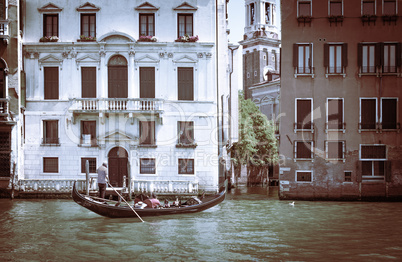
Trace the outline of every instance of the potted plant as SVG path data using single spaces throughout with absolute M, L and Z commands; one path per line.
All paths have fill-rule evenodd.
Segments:
M 157 38 L 154 36 L 149 36 L 151 35 L 147 36 L 141 35 L 137 41 L 138 42 L 157 42 Z
M 56 36 L 43 36 L 45 37 L 41 37 L 39 41 L 42 42 L 56 42 L 60 39 Z
M 79 41 L 83 42 L 87 42 L 96 41 L 96 37 L 90 36 L 80 35 L 80 37 Z
M 187 34 L 183 35 L 185 36 L 181 36 L 174 41 L 177 42 L 197 42 L 199 40 L 198 35 L 196 36 L 190 36 Z

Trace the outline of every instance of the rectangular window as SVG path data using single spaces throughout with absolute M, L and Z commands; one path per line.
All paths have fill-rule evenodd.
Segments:
M 86 162 L 88 159 L 89 167 L 89 173 L 96 173 L 97 171 L 97 169 L 96 158 L 81 158 L 81 173 L 86 173 Z
M 82 98 L 96 98 L 96 67 L 81 67 L 81 70 Z
M 396 98 L 381 98 L 381 119 L 382 129 L 397 129 L 397 105 L 398 99 Z
M 194 144 L 194 123 L 191 121 L 178 121 L 178 143 L 181 144 L 189 145 Z
M 59 99 L 59 68 L 57 67 L 44 67 L 44 99 Z
M 344 67 L 346 66 L 347 60 L 347 44 L 324 44 L 324 66 L 328 69 L 328 73 L 331 74 L 342 74 L 344 71 Z
M 155 36 L 155 18 L 154 14 L 140 14 L 140 18 L 139 16 L 140 21 L 139 25 L 140 27 L 139 32 L 140 30 L 140 36 Z
M 391 44 L 383 44 L 383 73 L 397 73 L 397 46 L 399 46 L 395 43 Z M 399 58 L 400 59 L 401 59 L 400 55 Z
M 343 14 L 343 5 L 342 0 L 330 0 L 329 5 L 329 15 L 332 16 L 342 16 Z
M 297 130 L 311 130 L 312 128 L 312 121 L 313 117 L 312 110 L 312 99 L 296 99 L 296 123 L 295 125 Z
M 250 6 L 250 10 L 249 8 L 250 12 L 250 25 L 253 25 L 255 21 L 255 10 L 254 3 L 251 3 Z
M 56 157 L 44 157 L 43 160 L 43 172 L 46 173 L 58 173 L 58 158 Z
M 194 174 L 194 159 L 180 159 L 177 161 L 179 161 L 178 166 L 179 164 L 179 174 Z
M 312 182 L 312 171 L 296 171 L 296 181 L 299 182 Z
M 344 159 L 345 145 L 345 141 L 327 141 L 325 142 L 326 148 L 326 158 L 330 160 L 342 160 Z
M 311 1 L 298 1 L 298 17 L 308 17 L 312 16 L 311 13 Z
M 376 15 L 375 8 L 376 5 L 375 0 L 362 0 L 362 15 Z
M 192 36 L 193 36 L 193 14 L 178 14 L 178 37 L 185 36 L 185 35 Z
M 395 15 L 397 14 L 396 9 L 397 11 L 397 6 L 396 0 L 383 0 L 383 15 Z
M 140 98 L 155 98 L 155 68 L 153 67 L 140 67 Z
M 94 14 L 81 14 L 81 35 L 82 35 L 86 37 L 91 37 L 95 38 L 96 36 L 96 15 Z
M 140 173 L 143 174 L 156 174 L 155 158 L 141 158 L 140 161 Z
M 344 182 L 352 182 L 352 172 L 350 171 L 345 171 L 344 174 Z
M 194 87 L 193 72 L 193 68 L 191 67 L 178 67 L 178 100 L 188 100 L 193 101 L 194 99 Z
M 366 179 L 370 178 L 374 178 L 376 177 L 380 179 L 382 179 L 384 178 L 385 170 L 385 161 L 362 161 L 362 177 Z
M 328 98 L 327 101 L 327 129 L 334 129 L 339 130 L 344 128 L 343 121 L 344 114 L 343 113 L 343 99 L 341 98 Z
M 361 98 L 360 101 L 360 129 L 367 129 L 371 130 L 376 129 L 377 117 L 377 99 L 375 98 Z
M 313 159 L 313 141 L 295 141 L 294 143 L 294 147 L 295 159 L 300 160 L 309 160 Z
M 43 32 L 43 36 L 48 37 L 55 36 L 59 36 L 58 31 L 58 14 L 45 14 L 43 15 L 44 23 Z
M 361 64 L 361 72 L 364 73 L 375 73 L 376 71 L 376 45 L 374 44 L 360 44 L 359 50 L 361 47 L 361 61 L 359 61 Z
M 96 121 L 81 121 L 81 144 L 88 145 L 95 145 L 97 144 L 96 133 Z
M 58 129 L 58 120 L 44 120 L 43 123 L 43 144 L 59 144 Z
M 140 137 L 139 141 L 140 145 L 155 145 L 155 121 L 140 121 Z
M 293 64 L 296 69 L 296 73 L 299 74 L 312 74 L 312 45 L 310 44 L 294 44 L 294 51 Z
M 387 154 L 386 145 L 360 145 L 360 160 L 386 160 L 387 158 Z
M 0 3 L 0 20 L 5 20 L 7 19 L 6 12 L 6 0 L 1 0 Z

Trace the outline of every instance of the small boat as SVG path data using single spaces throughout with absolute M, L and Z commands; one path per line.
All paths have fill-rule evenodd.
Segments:
M 137 216 L 131 208 L 133 208 L 140 217 L 158 216 L 179 214 L 194 213 L 203 211 L 219 204 L 225 199 L 226 189 L 224 189 L 217 194 L 203 198 L 201 203 L 193 205 L 183 205 L 179 207 L 174 206 L 167 208 L 146 208 L 130 207 L 126 205 L 120 205 L 108 204 L 109 200 L 105 199 L 104 200 L 79 193 L 76 187 L 76 183 L 75 182 L 72 191 L 72 197 L 75 202 L 93 212 L 105 217 L 114 218 L 128 218 L 132 217 L 137 218 Z

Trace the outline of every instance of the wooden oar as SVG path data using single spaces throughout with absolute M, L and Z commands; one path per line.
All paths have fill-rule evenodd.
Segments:
M 118 194 L 118 191 L 110 184 L 108 180 L 107 181 L 108 184 L 117 194 L 130 208 L 137 216 L 142 222 L 144 222 L 143 220 L 138 214 L 131 206 L 123 197 L 119 192 Z

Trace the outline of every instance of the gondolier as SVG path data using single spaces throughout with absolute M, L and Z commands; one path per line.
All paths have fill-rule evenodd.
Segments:
M 100 198 L 105 198 L 106 189 L 106 185 L 108 177 L 107 161 L 104 161 L 97 171 L 98 175 L 98 179 L 99 195 Z

